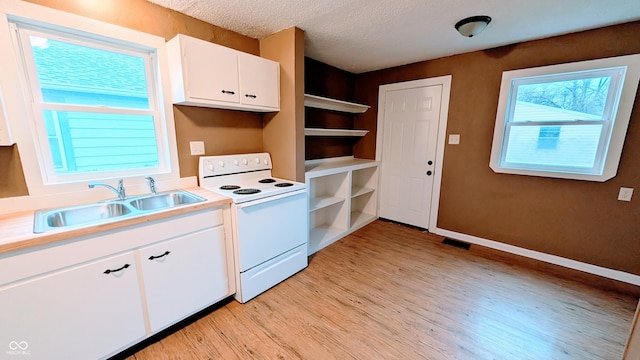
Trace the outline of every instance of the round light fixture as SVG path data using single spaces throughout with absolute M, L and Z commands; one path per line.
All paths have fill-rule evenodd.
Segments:
M 463 19 L 457 22 L 455 25 L 456 30 L 462 35 L 466 37 L 472 37 L 477 35 L 483 31 L 491 21 L 491 17 L 484 15 L 477 15 L 479 16 L 474 16 Z

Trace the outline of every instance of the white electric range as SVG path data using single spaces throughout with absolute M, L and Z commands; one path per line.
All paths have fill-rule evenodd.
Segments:
M 231 214 L 235 258 L 237 293 L 235 297 L 239 302 L 244 303 L 306 267 L 307 263 L 308 224 L 307 209 L 307 184 L 273 177 L 271 173 L 272 166 L 269 152 L 245 154 L 200 157 L 199 166 L 199 182 L 202 187 L 232 199 Z

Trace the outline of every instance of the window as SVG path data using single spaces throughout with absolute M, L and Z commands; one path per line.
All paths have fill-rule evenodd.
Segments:
M 44 195 L 47 200 L 63 204 L 99 196 L 87 188 L 87 183 L 98 181 L 114 184 L 116 179 L 123 178 L 130 194 L 147 190 L 145 176 L 151 175 L 163 186 L 182 186 L 179 169 L 165 38 L 22 1 L 6 1 L 0 10 L 0 47 L 3 51 L 0 69 L 0 81 L 14 140 L 17 145 L 30 199 L 39 204 Z
M 490 165 L 495 172 L 588 180 L 603 181 L 615 176 L 638 83 L 640 55 L 622 57 L 504 72 L 501 87 Z
M 155 53 L 146 49 L 72 34 L 24 25 L 17 24 L 21 50 L 33 102 L 33 112 L 43 175 L 46 184 L 58 183 L 103 177 L 142 175 L 163 172 L 168 168 L 167 157 L 157 139 L 162 139 L 163 122 L 155 91 L 154 76 Z

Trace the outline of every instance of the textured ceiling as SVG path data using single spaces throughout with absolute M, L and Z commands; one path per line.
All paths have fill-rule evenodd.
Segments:
M 235 0 L 149 0 L 149 1 L 221 27 L 258 39 L 294 26 L 305 30 L 305 52 L 306 56 L 354 73 L 359 73 L 477 50 L 636 20 L 640 20 L 640 0 L 484 0 L 480 1 L 460 0 Z M 459 19 L 475 15 L 489 15 L 494 19 L 482 34 L 467 39 L 456 32 L 454 25 Z

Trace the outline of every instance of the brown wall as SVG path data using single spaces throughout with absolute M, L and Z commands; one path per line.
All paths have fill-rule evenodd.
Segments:
M 17 146 L 13 145 L 14 146 L 0 147 L 0 198 L 5 197 L 21 196 L 28 195 L 28 189 L 24 177 Z
M 305 58 L 305 93 L 340 100 L 353 102 L 355 91 L 355 75 L 349 72 L 331 66 L 310 58 Z M 356 137 L 308 136 L 305 140 L 305 160 L 353 155 L 353 145 L 361 139 Z M 353 129 L 355 116 L 349 113 L 313 108 L 305 108 L 305 127 L 312 128 L 345 129 Z
M 259 41 L 164 8 L 143 0 L 94 0 L 90 2 L 83 1 L 37 0 L 25 0 L 33 3 L 163 37 L 168 40 L 180 33 L 206 40 L 255 55 L 259 55 L 260 49 Z M 229 154 L 243 152 L 263 152 L 262 125 L 262 114 L 238 111 L 180 106 L 174 106 L 174 110 L 181 177 L 197 176 L 198 156 L 190 156 L 189 141 L 204 141 L 207 155 Z M 0 197 L 20 196 L 26 194 L 26 186 L 20 163 L 18 152 L 11 147 L 0 147 Z
M 452 74 L 452 83 L 447 132 L 461 134 L 461 144 L 445 146 L 438 227 L 605 267 L 640 275 L 640 194 L 635 194 L 632 202 L 616 201 L 620 186 L 640 188 L 640 93 L 636 99 L 617 176 L 605 183 L 502 174 L 496 174 L 488 167 L 502 71 L 576 61 L 640 53 L 640 21 L 604 28 L 438 59 L 359 75 L 356 82 L 356 100 L 373 107 L 357 120 L 356 126 L 376 127 L 378 85 Z M 373 158 L 375 154 L 375 134 L 371 141 L 359 143 L 354 151 L 357 157 Z

